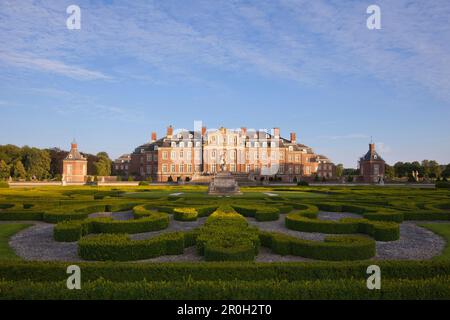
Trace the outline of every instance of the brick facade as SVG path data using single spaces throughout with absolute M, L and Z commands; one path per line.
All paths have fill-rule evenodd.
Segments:
M 72 141 L 71 148 L 69 153 L 63 161 L 63 170 L 62 181 L 67 182 L 80 183 L 85 182 L 87 174 L 87 159 L 85 158 L 79 153 L 77 143 Z
M 369 150 L 364 156 L 360 158 L 359 163 L 360 175 L 359 180 L 366 183 L 378 183 L 382 179 L 384 179 L 385 173 L 385 161 L 381 157 L 375 150 L 375 144 L 370 142 L 369 146 Z
M 209 131 L 204 127 L 199 131 L 180 131 L 175 133 L 171 126 L 167 128 L 166 136 L 158 140 L 154 132 L 149 143 L 137 147 L 131 155 L 131 160 L 129 164 L 129 174 L 142 179 L 150 178 L 154 181 L 161 182 L 181 180 L 194 180 L 201 175 L 211 175 L 221 170 L 221 164 L 225 161 L 225 170 L 240 175 L 245 175 L 254 180 L 269 180 L 289 182 L 312 177 L 316 175 L 327 178 L 333 178 L 335 174 L 335 166 L 327 157 L 315 154 L 311 148 L 297 142 L 296 133 L 291 133 L 289 141 L 281 137 L 279 128 L 274 128 L 271 133 L 243 128 L 235 130 L 225 128 Z

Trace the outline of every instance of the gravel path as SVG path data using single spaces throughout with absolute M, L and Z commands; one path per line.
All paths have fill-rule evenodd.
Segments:
M 34 225 L 12 236 L 9 242 L 10 247 L 13 248 L 17 255 L 26 260 L 35 260 L 46 261 L 50 260 L 65 261 L 81 261 L 77 254 L 77 242 L 58 242 L 53 239 L 53 229 L 55 225 L 43 222 L 29 221 L 34 224 Z
M 418 226 L 415 222 L 407 221 L 400 224 L 400 239 L 396 241 L 386 242 L 377 241 L 376 248 L 376 254 L 375 259 L 387 260 L 388 259 L 411 260 L 424 260 L 429 259 L 440 254 L 444 248 L 446 244 L 445 240 L 441 237 L 429 230 Z
M 77 255 L 77 242 L 67 243 L 53 241 L 53 229 L 54 225 L 42 222 L 30 221 L 33 226 L 19 232 L 10 239 L 9 244 L 19 256 L 26 260 L 47 260 L 70 261 L 82 261 Z M 445 241 L 439 236 L 424 228 L 417 226 L 417 223 L 426 223 L 426 221 L 408 221 L 402 223 L 400 227 L 400 240 L 389 242 L 377 241 L 376 245 L 377 255 L 373 258 L 382 260 L 389 259 L 396 260 L 415 259 L 413 260 L 428 259 L 439 254 L 445 246 Z M 261 230 L 280 232 L 303 239 L 321 241 L 325 238 L 326 234 L 302 232 L 287 229 L 284 225 L 285 215 L 281 215 L 279 221 L 259 222 L 252 218 L 247 218 L 250 224 L 256 226 Z M 188 222 L 182 222 L 174 220 L 171 214 L 169 227 L 163 230 L 130 235 L 131 239 L 147 239 L 168 232 L 191 230 L 200 226 L 205 222 L 206 218 L 200 218 L 196 221 Z M 166 262 L 203 261 L 203 257 L 197 255 L 194 247 L 186 249 L 184 255 L 164 256 L 140 261 L 142 262 Z M 286 261 L 311 261 L 313 260 L 294 256 L 282 256 L 271 253 L 270 249 L 262 248 L 255 260 L 261 262 Z M 317 218 L 327 220 L 338 220 L 344 217 L 360 217 L 359 215 L 347 213 L 320 212 Z M 89 216 L 110 216 L 118 220 L 125 220 L 134 218 L 131 212 L 118 212 L 116 213 L 105 213 L 93 214 Z

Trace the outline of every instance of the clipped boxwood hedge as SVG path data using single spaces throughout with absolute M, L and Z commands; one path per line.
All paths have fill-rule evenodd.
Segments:
M 364 233 L 372 236 L 379 241 L 391 241 L 398 240 L 400 235 L 399 226 L 397 223 L 392 222 L 372 221 L 365 219 L 344 218 L 338 221 L 326 220 L 311 219 L 296 213 L 291 213 L 286 216 L 285 220 L 285 224 L 288 229 L 306 232 L 316 232 L 332 234 L 345 234 Z
M 45 212 L 43 215 L 43 220 L 46 222 L 52 223 L 56 223 L 64 221 L 77 220 L 83 220 L 87 218 L 89 214 L 84 212 L 71 212 L 67 213 L 53 212 Z
M 195 280 L 222 280 L 227 281 L 238 279 L 245 281 L 256 281 L 272 279 L 293 281 L 327 279 L 357 279 L 364 284 L 367 277 L 366 269 L 373 261 L 319 261 L 297 262 L 226 262 L 159 262 L 139 264 L 133 263 L 107 262 L 77 262 L 81 269 L 84 281 L 91 281 L 101 278 L 117 282 L 142 281 L 146 279 L 164 281 L 178 281 L 188 278 Z M 0 272 L 2 279 L 13 281 L 26 280 L 37 282 L 48 281 L 65 281 L 67 277 L 66 270 L 68 263 L 59 261 L 0 261 Z M 377 260 L 376 264 L 381 267 L 383 279 L 423 279 L 446 276 L 450 275 L 450 262 L 428 260 L 424 261 L 402 260 L 393 261 Z M 187 248 L 185 235 L 185 246 Z
M 279 209 L 275 208 L 267 207 L 268 208 L 263 208 L 259 209 L 256 211 L 254 216 L 257 221 L 275 221 L 279 219 L 280 213 Z
M 161 230 L 167 228 L 169 224 L 169 218 L 168 213 L 152 211 L 136 206 L 134 214 L 137 219 L 129 220 L 115 220 L 109 217 L 101 218 L 93 218 L 80 221 L 65 221 L 57 224 L 54 229 L 54 239 L 57 241 L 62 241 L 69 242 L 79 240 L 81 237 L 90 233 L 107 233 L 111 234 L 118 233 L 126 233 L 130 234 Z
M 198 215 L 198 211 L 194 208 L 176 208 L 173 210 L 174 218 L 175 220 L 180 221 L 193 221 L 197 220 Z
M 292 255 L 321 260 L 362 260 L 372 258 L 375 254 L 375 241 L 369 238 L 360 236 L 329 236 L 325 238 L 325 242 L 300 239 L 280 233 L 268 232 L 260 232 L 261 245 L 269 248 L 275 253 L 282 255 Z
M 390 211 L 384 212 L 379 211 L 377 212 L 368 212 L 363 214 L 364 218 L 369 220 L 384 221 L 390 221 L 400 223 L 404 220 L 404 216 L 403 212 L 388 212 Z
M 86 260 L 109 261 L 129 261 L 147 259 L 157 257 L 163 255 L 171 255 L 182 254 L 184 251 L 184 234 L 180 232 L 162 234 L 156 237 L 144 240 L 133 240 L 129 239 L 128 235 L 122 234 L 104 234 L 85 237 L 81 238 L 78 242 L 78 253 L 80 257 Z
M 302 281 L 280 281 L 276 279 L 251 282 L 239 280 L 229 281 L 193 281 L 189 279 L 180 281 L 151 281 L 147 279 L 137 282 L 113 282 L 102 279 L 87 282 L 83 282 L 82 290 L 67 290 L 66 282 L 47 282 L 39 283 L 0 281 L 0 299 L 46 299 L 51 300 L 74 299 L 87 300 L 91 299 L 106 300 L 142 300 L 227 300 L 231 298 L 239 300 L 271 300 L 282 299 L 286 300 L 365 299 L 384 299 L 391 300 L 395 299 L 410 300 L 416 299 L 421 300 L 450 300 L 450 277 L 444 276 L 431 278 L 410 280 L 406 279 L 383 280 L 381 290 L 368 290 L 365 281 L 350 279 Z
M 230 207 L 225 206 L 219 208 L 208 218 L 203 226 L 199 228 L 196 234 L 196 243 L 197 251 L 200 255 L 204 255 L 207 261 L 213 261 L 254 260 L 259 248 L 259 238 L 257 229 L 253 227 L 249 227 L 245 218 Z
M 6 221 L 15 220 L 35 220 L 42 221 L 43 219 L 44 212 L 39 211 L 27 210 L 3 210 L 1 211 L 0 212 L 0 220 Z

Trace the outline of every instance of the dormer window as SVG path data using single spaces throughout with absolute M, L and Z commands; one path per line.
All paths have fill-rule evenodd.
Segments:
M 176 147 L 176 142 L 172 142 L 171 145 L 171 147 L 174 147 L 172 148 Z

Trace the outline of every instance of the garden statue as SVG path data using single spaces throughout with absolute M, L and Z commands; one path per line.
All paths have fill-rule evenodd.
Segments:
M 226 167 L 226 163 L 225 156 L 226 155 L 222 154 L 221 159 L 221 163 L 220 165 L 222 173 L 224 170 L 225 172 Z

